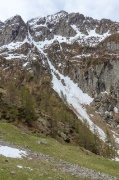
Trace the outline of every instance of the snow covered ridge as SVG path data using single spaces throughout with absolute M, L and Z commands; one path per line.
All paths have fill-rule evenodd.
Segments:
M 0 155 L 2 155 L 6 157 L 15 158 L 22 158 L 22 157 L 27 155 L 26 151 L 21 150 L 14 148 L 6 146 L 0 146 Z
M 108 36 L 112 34 L 109 33 L 112 32 L 113 33 L 114 26 L 116 30 L 116 32 L 114 30 L 114 33 L 118 32 L 119 28 L 119 23 L 113 22 L 109 20 L 104 19 L 100 20 L 92 19 L 94 18 L 84 16 L 83 14 L 77 13 L 68 13 L 64 11 L 61 11 L 57 13 L 43 17 L 40 17 L 34 18 L 25 23 L 19 15 L 14 16 L 7 20 L 3 23 L 0 20 L 0 29 L 2 29 L 4 33 L 2 33 L 1 37 L 4 37 L 2 41 L 7 43 L 19 41 L 23 41 L 25 37 L 27 38 L 29 31 L 30 31 L 32 37 L 35 41 L 41 43 L 39 42 L 44 43 L 46 40 L 52 42 L 50 41 L 57 38 L 54 36 L 61 36 L 64 40 L 64 42 L 69 43 L 76 41 L 83 45 L 95 46 L 96 45 L 103 40 Z M 16 36 L 12 38 L 12 40 L 11 37 L 12 30 L 18 32 L 18 24 L 20 28 L 20 30 Z M 8 24 L 9 25 L 8 27 L 9 33 L 7 33 L 7 36 L 3 36 L 3 34 L 6 34 L 6 29 L 3 28 L 4 24 L 6 28 Z M 58 40 L 61 41 L 61 37 L 58 37 Z M 4 43 L 0 44 L 4 46 Z M 8 39 L 11 39 L 10 42 Z M 11 29 L 11 27 L 15 28 Z M 21 31 L 24 30 L 23 32 Z M 19 33 L 22 32 L 21 34 Z
M 68 13 L 64 11 L 61 11 L 53 15 L 48 15 L 46 19 L 47 19 L 47 22 L 57 21 L 55 22 L 59 21 L 60 18 L 63 18 L 67 16 L 68 14 Z
M 78 118 L 82 120 L 82 121 L 86 119 L 90 126 L 90 129 L 93 133 L 94 131 L 94 124 L 91 120 L 86 110 L 85 105 L 90 105 L 90 103 L 94 100 L 88 94 L 84 93 L 83 92 L 70 78 L 66 76 L 66 77 L 60 73 L 59 72 L 59 71 L 55 69 L 55 68 L 51 63 L 48 59 L 48 61 L 49 65 L 51 70 L 52 78 L 53 89 L 58 93 L 61 98 L 64 97 L 67 102 L 74 110 L 75 114 L 79 117 Z M 105 140 L 105 134 L 102 129 L 95 125 L 100 135 L 100 137 L 104 142 Z M 57 79 L 57 74 L 60 78 L 60 81 L 58 77 Z M 64 83 L 61 82 L 63 81 Z
M 57 13 L 52 15 L 48 15 L 47 17 L 40 17 L 34 18 L 28 21 L 29 25 L 32 26 L 39 27 L 37 26 L 44 26 L 44 23 L 46 28 L 47 25 L 46 24 L 51 22 L 55 24 L 55 23 L 59 22 L 60 19 L 65 17 L 69 14 L 68 13 L 64 11 L 61 11 Z M 41 22 L 42 22 L 41 25 L 38 24 Z
M 47 44 L 51 43 L 54 39 L 56 39 L 60 42 L 62 38 L 63 40 L 63 42 L 70 43 L 74 43 L 72 42 L 76 41 L 80 44 L 84 45 L 95 46 L 105 39 L 107 37 L 111 35 L 110 30 L 109 28 L 109 30 L 101 35 L 101 33 L 96 33 L 98 32 L 97 29 L 100 28 L 101 24 L 100 25 L 101 21 L 96 20 L 92 18 L 86 17 L 85 17 L 79 13 L 74 13 L 70 14 L 66 13 L 68 12 L 62 11 L 55 14 L 47 16 L 48 17 L 39 17 L 29 20 L 28 23 L 29 29 L 31 30 L 33 37 L 34 35 L 33 39 L 37 39 L 37 42 L 42 43 L 47 45 Z M 73 30 L 73 33 L 69 34 L 64 30 L 64 33 L 58 33 L 60 32 L 57 30 L 61 28 L 61 32 L 62 32 L 62 26 L 61 22 L 65 22 L 65 23 L 67 27 L 67 31 L 69 31 Z M 114 25 L 115 26 L 117 25 L 113 22 L 110 22 Z M 41 39 L 45 36 L 44 40 Z M 49 40 L 49 43 L 46 43 L 48 42 Z M 76 22 L 78 21 L 79 23 Z M 47 30 L 47 34 L 46 32 Z M 76 32 L 76 36 L 75 34 Z

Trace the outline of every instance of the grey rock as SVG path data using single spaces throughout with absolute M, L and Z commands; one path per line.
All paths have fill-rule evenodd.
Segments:
M 11 171 L 10 173 L 11 175 L 15 175 L 17 173 L 15 171 Z

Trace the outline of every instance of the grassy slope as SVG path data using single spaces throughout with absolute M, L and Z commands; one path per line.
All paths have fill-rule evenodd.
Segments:
M 14 126 L 12 124 L 0 123 L 0 139 L 2 139 L 12 143 L 13 144 L 25 148 L 27 147 L 34 152 L 41 152 L 41 153 L 49 155 L 57 159 L 60 159 L 92 169 L 96 170 L 109 174 L 113 176 L 119 177 L 119 163 L 94 155 L 87 151 L 83 150 L 80 148 L 75 146 L 63 145 L 58 142 L 52 138 L 38 137 L 27 132 L 26 133 L 18 129 Z M 48 162 L 40 161 L 39 164 L 34 160 L 22 159 L 23 160 L 7 158 L 0 156 L 0 176 L 3 180 L 6 179 L 12 179 L 13 177 L 16 179 L 42 179 L 47 179 L 52 176 L 52 179 L 76 179 L 76 178 L 66 175 L 62 174 L 58 169 L 54 171 L 53 170 L 53 164 Z M 37 143 L 41 140 L 42 140 L 46 142 L 46 144 L 39 144 Z M 22 165 L 25 169 L 21 169 L 17 168 L 17 165 Z M 11 170 L 16 172 L 16 174 L 14 175 L 10 175 Z M 27 167 L 31 167 L 32 171 L 27 168 Z M 8 162 L 5 162 L 5 159 L 8 159 Z

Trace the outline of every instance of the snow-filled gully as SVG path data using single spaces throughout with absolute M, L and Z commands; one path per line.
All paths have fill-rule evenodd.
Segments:
M 72 110 L 73 108 L 76 115 L 77 115 L 79 119 L 83 120 L 86 119 L 90 126 L 90 129 L 93 133 L 94 128 L 94 124 L 91 120 L 84 106 L 85 105 L 90 105 L 90 103 L 94 100 L 88 94 L 84 93 L 83 92 L 78 86 L 79 85 L 75 84 L 67 75 L 66 77 L 63 75 L 57 70 L 55 68 L 51 63 L 49 59 L 48 62 L 49 65 L 51 70 L 52 78 L 53 89 L 58 93 L 61 98 L 62 94 L 66 97 L 67 102 L 71 107 L 72 105 Z M 100 137 L 104 142 L 105 140 L 105 134 L 102 129 L 95 125 L 97 127 Z M 60 81 L 56 76 L 56 73 L 60 77 Z M 62 79 L 64 81 L 65 87 L 62 83 Z
M 88 123 L 90 127 L 90 129 L 94 134 L 94 124 L 97 129 L 101 139 L 104 141 L 105 141 L 105 139 L 106 135 L 102 129 L 92 122 L 86 110 L 85 105 L 90 105 L 90 103 L 94 100 L 88 94 L 84 93 L 83 92 L 78 86 L 79 85 L 75 84 L 67 75 L 66 77 L 63 75 L 57 70 L 55 68 L 50 61 L 49 59 L 48 62 L 48 63 L 50 67 L 52 76 L 52 80 L 53 88 L 58 94 L 62 99 L 62 93 L 65 98 L 66 96 L 66 100 L 69 105 L 72 106 L 72 110 L 74 110 L 74 112 L 80 120 L 87 120 Z M 115 141 L 119 144 L 119 139 L 118 137 L 117 139 L 115 135 Z M 56 76 L 56 73 L 60 77 L 60 81 Z M 116 158 L 115 161 L 119 161 L 119 158 Z M 62 85 L 62 79 L 64 83 L 63 83 Z M 119 154 L 119 151 L 116 152 Z M 63 85 L 64 84 L 65 84 L 65 86 Z
M 94 131 L 94 124 L 91 120 L 85 109 L 84 105 L 90 105 L 90 103 L 94 100 L 88 94 L 84 93 L 83 92 L 78 86 L 79 85 L 75 84 L 67 75 L 66 77 L 57 70 L 55 68 L 52 64 L 50 60 L 48 59 L 47 55 L 43 51 L 39 45 L 33 41 L 34 45 L 38 48 L 40 52 L 42 52 L 47 59 L 49 66 L 51 70 L 52 78 L 53 89 L 57 92 L 60 97 L 61 97 L 62 92 L 63 94 L 66 98 L 67 99 L 67 103 L 71 106 L 78 118 L 83 121 L 83 120 L 87 120 L 90 126 L 90 129 L 93 133 Z M 99 133 L 101 139 L 104 141 L 106 136 L 103 130 L 97 126 L 95 125 L 96 126 Z M 60 78 L 60 80 L 57 78 L 55 74 L 57 74 Z M 65 84 L 65 87 L 62 83 L 61 80 L 63 80 Z

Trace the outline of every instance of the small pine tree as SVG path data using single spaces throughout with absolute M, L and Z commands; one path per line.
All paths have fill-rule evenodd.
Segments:
M 15 103 L 16 98 L 16 94 L 17 94 L 15 85 L 13 81 L 11 80 L 10 79 L 7 85 L 8 93 L 8 100 L 11 105 Z
M 67 103 L 67 96 L 62 92 L 64 91 L 60 91 L 60 94 L 61 98 L 66 105 Z
M 94 153 L 99 155 L 101 152 L 101 142 L 99 137 L 99 133 L 97 128 L 95 124 L 93 126 L 93 151 Z
M 89 149 L 88 150 L 92 151 L 93 143 L 93 136 L 89 129 L 89 125 L 87 121 L 88 120 L 84 120 L 84 121 L 82 125 L 80 130 L 79 131 L 80 136 L 79 139 L 80 137 L 79 141 L 79 145 L 85 148 L 85 149 Z
M 106 130 L 105 146 L 105 151 L 104 152 L 106 157 L 111 158 L 115 158 L 117 153 L 116 144 L 114 139 L 111 135 L 109 131 L 110 130 Z

